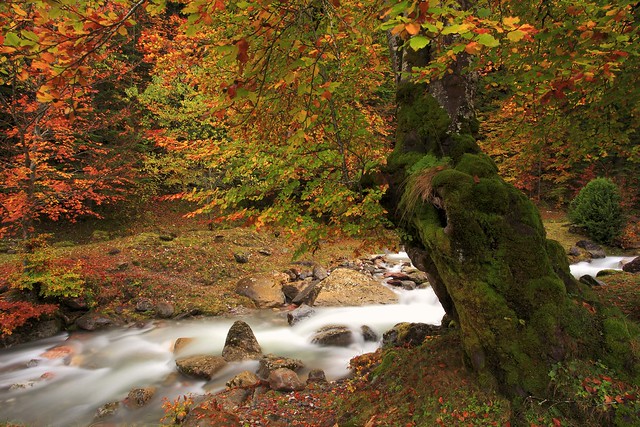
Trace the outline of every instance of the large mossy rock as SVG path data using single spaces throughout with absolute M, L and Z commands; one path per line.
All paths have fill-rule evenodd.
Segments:
M 412 95 L 400 100 L 398 115 L 398 141 L 388 163 L 391 186 L 388 205 L 396 215 L 395 219 L 411 238 L 405 241 L 407 251 L 415 266 L 426 272 L 434 290 L 446 311 L 459 327 L 468 363 L 486 380 L 498 385 L 507 394 L 516 396 L 543 395 L 547 392 L 548 373 L 553 363 L 572 358 L 583 357 L 599 359 L 613 368 L 626 370 L 637 377 L 640 358 L 640 345 L 636 328 L 598 305 L 587 289 L 576 282 L 569 271 L 567 258 L 559 244 L 547 239 L 537 208 L 524 194 L 500 178 L 496 167 L 489 157 L 481 153 L 470 135 L 447 135 L 442 125 L 436 136 L 413 131 L 424 128 L 424 122 L 442 123 L 442 111 L 423 112 L 426 101 L 420 98 L 420 88 L 415 86 Z M 414 114 L 417 107 L 423 117 Z

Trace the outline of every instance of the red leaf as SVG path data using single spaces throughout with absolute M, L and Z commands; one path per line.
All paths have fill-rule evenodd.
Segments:
M 249 43 L 244 39 L 245 38 L 241 39 L 236 42 L 236 46 L 238 47 L 237 60 L 241 63 L 243 64 L 247 62 L 249 58 L 248 53 Z

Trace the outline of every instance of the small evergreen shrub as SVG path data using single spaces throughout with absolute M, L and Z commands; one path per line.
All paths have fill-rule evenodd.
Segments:
M 597 242 L 610 245 L 616 237 L 620 235 L 624 222 L 621 204 L 621 197 L 619 189 L 611 180 L 604 178 L 596 178 L 587 184 L 570 204 L 568 214 L 570 220 L 575 224 L 584 228 L 590 238 Z

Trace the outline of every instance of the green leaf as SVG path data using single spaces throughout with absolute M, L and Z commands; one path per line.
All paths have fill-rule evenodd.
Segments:
M 15 33 L 9 32 L 5 35 L 5 39 L 4 44 L 7 46 L 17 47 L 21 44 L 21 40 L 20 39 Z
M 410 46 L 412 50 L 417 51 L 424 48 L 429 45 L 430 41 L 429 37 L 423 36 L 414 36 L 416 37 L 412 37 L 409 41 L 409 46 Z
M 490 9 L 486 8 L 482 8 L 478 10 L 477 15 L 480 18 L 488 18 L 492 13 Z
M 403 1 L 393 6 L 390 11 L 390 16 L 393 17 L 403 13 L 409 6 L 409 2 L 407 1 Z
M 486 33 L 478 36 L 477 40 L 479 44 L 480 44 L 487 47 L 495 47 L 499 46 L 500 42 L 491 35 Z
M 447 26 L 443 29 L 442 34 L 442 35 L 455 34 L 461 34 L 469 32 L 469 24 L 455 24 L 453 25 Z

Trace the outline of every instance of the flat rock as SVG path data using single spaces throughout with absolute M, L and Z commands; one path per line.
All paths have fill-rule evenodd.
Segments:
M 182 358 L 176 360 L 176 365 L 179 372 L 190 377 L 208 380 L 212 380 L 213 376 L 228 364 L 222 356 L 216 356 L 200 355 L 198 356 L 194 356 Z
M 396 303 L 398 299 L 397 295 L 379 282 L 364 274 L 347 268 L 338 268 L 333 271 L 330 276 L 323 280 L 318 285 L 321 289 L 314 303 L 317 306 L 355 306 L 377 304 L 389 304 Z
M 323 346 L 335 346 L 344 347 L 348 346 L 354 342 L 354 337 L 352 332 L 347 326 L 331 325 L 322 328 L 317 331 L 312 338 L 311 343 Z
M 242 279 L 237 283 L 235 291 L 239 294 L 249 298 L 260 308 L 269 308 L 282 306 L 285 302 L 285 298 L 282 289 L 283 284 L 287 282 L 289 278 L 284 274 L 277 274 L 258 277 L 247 277 Z

